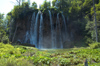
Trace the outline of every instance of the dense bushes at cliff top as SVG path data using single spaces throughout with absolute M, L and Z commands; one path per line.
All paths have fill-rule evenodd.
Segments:
M 43 66 L 43 65 L 50 66 L 55 66 L 59 65 L 61 66 L 65 65 L 65 66 L 69 65 L 68 66 L 74 65 L 75 66 L 84 66 L 84 62 L 86 59 L 87 57 L 88 61 L 89 66 L 97 65 L 98 66 L 100 65 L 100 48 L 95 49 L 83 48 L 78 48 L 66 49 L 50 50 L 40 50 L 39 52 L 39 50 L 32 47 L 20 46 L 19 45 L 13 46 L 9 44 L 6 44 L 0 43 L 0 66 L 21 66 L 19 65 L 24 66 L 40 66 L 38 65 Z

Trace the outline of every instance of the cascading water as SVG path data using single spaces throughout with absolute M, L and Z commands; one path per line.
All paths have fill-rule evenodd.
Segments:
M 43 16 L 42 12 L 40 16 L 40 20 L 39 33 L 39 49 L 42 49 L 43 47 Z
M 49 19 L 51 20 L 47 22 L 50 22 L 50 24 L 48 23 L 49 24 L 47 29 L 46 27 L 44 26 L 48 24 L 45 24 L 45 19 L 43 23 L 43 13 L 41 13 L 41 11 L 38 12 L 35 18 L 35 13 L 36 15 L 35 11 L 32 16 L 30 27 L 30 29 L 26 31 L 25 39 L 24 43 L 27 43 L 34 44 L 36 48 L 43 49 L 48 49 L 48 48 L 52 49 L 63 48 L 63 43 L 65 42 L 67 34 L 67 28 L 65 18 L 62 12 L 60 17 L 60 15 L 58 12 L 56 20 L 54 20 L 52 19 L 52 15 L 50 10 L 48 10 L 49 14 Z M 45 27 L 46 28 L 48 32 L 42 31 L 45 30 Z M 62 17 L 62 23 L 61 20 L 61 15 Z M 49 31 L 50 30 L 50 33 L 48 33 Z M 48 29 L 49 27 L 50 29 Z M 45 35 L 46 33 L 46 37 Z
M 50 10 L 48 10 L 49 12 L 50 19 L 51 31 L 51 38 L 52 44 L 52 48 L 54 48 L 54 29 L 53 25 L 52 16 Z
M 55 48 L 57 48 L 57 21 L 59 20 L 56 20 L 56 26 L 55 30 L 56 28 L 55 32 L 56 30 L 55 35 Z
M 34 39 L 33 40 L 36 47 L 37 49 L 38 47 L 37 43 L 38 43 L 37 39 L 39 39 L 37 37 L 38 33 L 37 35 L 38 31 L 37 33 L 38 29 L 38 24 L 39 12 L 38 12 L 36 16 L 36 18 L 34 28 Z
M 33 42 L 34 38 L 34 30 L 35 18 L 35 11 L 32 16 L 31 24 L 30 29 L 30 44 L 34 44 L 34 40 Z
M 61 13 L 62 15 L 64 28 L 64 31 L 63 34 L 64 32 L 63 36 L 63 40 L 64 42 L 67 37 L 67 28 L 65 18 L 63 14 L 63 12 Z
M 29 43 L 29 31 L 27 31 L 25 37 L 24 43 Z
M 61 33 L 61 29 L 59 17 L 59 12 L 57 15 L 57 19 L 59 32 L 59 38 L 60 48 L 63 48 L 62 39 Z M 56 27 L 57 27 L 57 26 L 56 25 Z

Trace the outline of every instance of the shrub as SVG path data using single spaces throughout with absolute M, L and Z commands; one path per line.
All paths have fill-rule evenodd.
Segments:
M 8 58 L 1 58 L 0 61 L 0 66 L 32 66 L 34 65 L 27 60 L 23 58 L 16 58 L 13 56 L 7 59 Z
M 9 43 L 9 39 L 8 36 L 3 36 L 1 41 L 6 44 L 7 43 Z
M 100 48 L 100 43 L 91 43 L 93 44 L 89 44 L 90 48 L 93 49 Z

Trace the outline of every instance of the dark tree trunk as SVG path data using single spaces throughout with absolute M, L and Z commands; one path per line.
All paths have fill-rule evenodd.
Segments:
M 17 23 L 14 34 L 12 41 L 13 44 L 15 37 L 17 31 L 18 25 L 18 23 Z
M 95 5 L 94 0 L 93 0 L 94 12 L 95 20 L 95 24 L 96 36 L 96 42 L 98 42 L 98 36 L 97 27 L 97 23 L 96 16 Z

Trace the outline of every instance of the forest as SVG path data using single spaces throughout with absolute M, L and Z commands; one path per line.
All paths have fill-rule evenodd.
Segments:
M 6 14 L 0 13 L 0 66 L 100 66 L 100 0 L 52 0 L 52 2 L 50 1 L 44 0 L 43 4 L 39 5 L 39 8 L 36 2 L 34 2 L 31 4 L 30 0 L 27 1 L 27 2 L 24 0 L 16 0 L 17 5 L 15 5 L 13 9 L 9 12 L 8 12 L 6 16 L 3 16 Z

